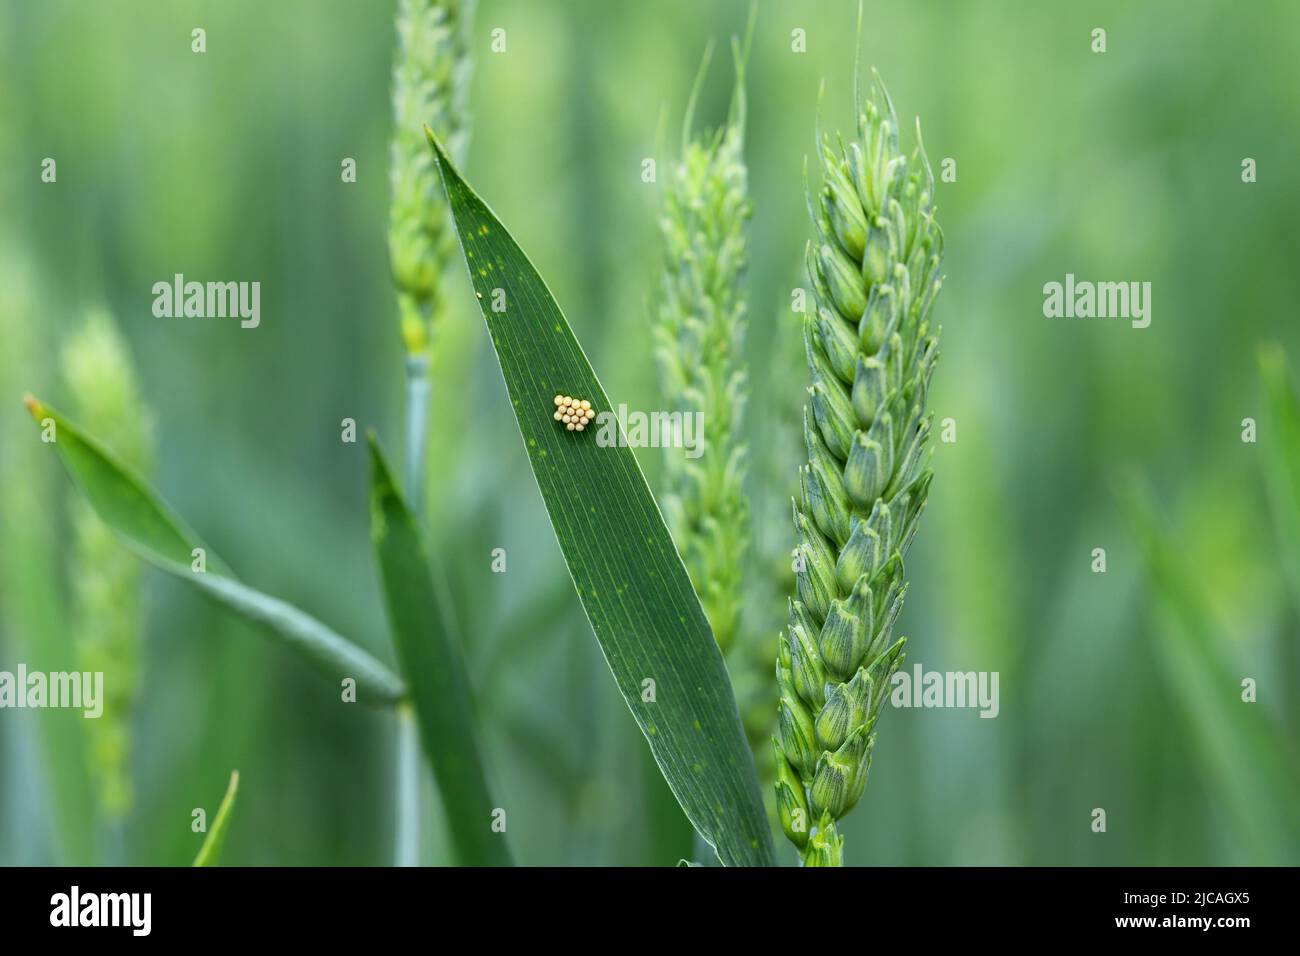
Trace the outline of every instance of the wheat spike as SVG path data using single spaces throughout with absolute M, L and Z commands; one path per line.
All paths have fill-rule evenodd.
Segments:
M 932 174 L 919 138 L 910 156 L 900 151 L 897 119 L 887 92 L 877 76 L 869 101 L 859 107 L 857 137 L 846 145 L 839 138 L 821 137 L 818 148 L 823 184 L 808 197 L 817 237 L 807 248 L 807 266 L 816 302 L 804 318 L 805 351 L 812 378 L 804 424 L 808 461 L 800 473 L 800 495 L 794 513 L 799 545 L 795 550 L 796 592 L 778 651 L 777 803 L 783 830 L 802 852 L 804 865 L 840 865 L 843 842 L 834 824 L 862 797 L 875 738 L 873 731 L 892 676 L 902 661 L 905 638 L 891 638 L 905 594 L 903 557 L 916 530 L 931 478 L 925 450 L 932 420 L 926 411 L 927 390 L 937 357 L 937 333 L 931 331 L 930 313 L 941 283 L 942 234 L 934 219 Z

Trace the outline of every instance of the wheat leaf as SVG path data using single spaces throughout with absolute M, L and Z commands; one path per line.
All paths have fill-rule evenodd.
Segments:
M 423 746 L 437 781 L 450 832 L 463 865 L 509 866 L 511 859 L 504 835 L 491 831 L 494 809 L 477 735 L 467 672 L 461 650 L 442 627 L 429 561 L 417 525 L 398 489 L 374 435 L 369 436 L 372 463 L 371 532 L 382 580 L 392 633 L 407 681 Z
M 614 408 L 542 278 L 494 214 L 460 176 L 433 135 L 426 129 L 439 168 L 471 279 L 492 339 L 534 474 L 575 587 L 619 689 L 647 739 L 658 766 L 693 826 L 728 865 L 769 865 L 775 858 L 757 779 L 723 661 L 682 562 L 633 453 L 620 441 L 600 443 L 598 427 L 572 433 L 553 418 L 557 393 L 588 400 L 598 412 Z
M 226 836 L 238 791 L 239 774 L 236 769 L 231 774 L 227 789 L 212 824 L 192 865 L 194 867 L 211 867 L 219 864 Z
M 356 680 L 358 701 L 393 704 L 405 694 L 401 680 L 376 659 L 316 619 L 288 603 L 242 584 L 216 555 L 212 553 L 158 495 L 97 442 L 55 410 L 29 397 L 26 404 L 38 423 L 53 423 L 55 440 L 51 443 L 86 501 L 127 546 L 152 565 L 182 579 L 250 621 L 265 626 L 270 633 L 313 660 L 326 674 Z M 193 552 L 202 547 L 207 567 L 202 573 L 192 570 Z

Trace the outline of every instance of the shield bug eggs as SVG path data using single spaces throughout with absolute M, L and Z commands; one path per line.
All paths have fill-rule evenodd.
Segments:
M 579 400 L 567 395 L 557 394 L 554 398 L 555 411 L 553 417 L 555 421 L 563 423 L 568 431 L 583 431 L 588 423 L 595 417 L 596 413 L 589 400 Z

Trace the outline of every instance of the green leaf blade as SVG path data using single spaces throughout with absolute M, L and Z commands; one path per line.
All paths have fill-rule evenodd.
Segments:
M 219 864 L 237 795 L 239 782 L 239 774 L 236 769 L 231 774 L 227 789 L 212 824 L 192 865 L 194 867 L 211 867 Z
M 37 422 L 52 421 L 55 427 L 53 446 L 76 485 L 98 516 L 130 549 L 152 565 L 184 581 L 245 618 L 266 628 L 269 632 L 312 660 L 325 674 L 356 680 L 359 701 L 392 704 L 404 697 L 405 689 L 400 679 L 375 658 L 321 622 L 288 603 L 244 585 L 152 490 L 109 452 L 55 410 L 30 397 L 26 404 Z M 204 548 L 207 571 L 192 571 L 193 549 Z
M 190 565 L 193 548 L 204 547 L 210 567 L 220 573 L 229 573 L 223 563 L 206 548 L 195 533 L 162 501 L 110 453 L 54 409 L 29 396 L 25 403 L 37 423 L 52 422 L 55 428 L 53 444 L 74 482 L 104 523 L 127 539 L 136 549 L 174 564 Z
M 392 631 L 407 682 L 424 749 L 434 771 L 450 831 L 462 864 L 477 866 L 511 866 L 512 860 L 504 835 L 491 830 L 493 803 L 478 739 L 468 675 L 461 650 L 442 627 L 430 565 L 417 524 L 398 489 L 374 435 L 369 436 L 372 464 L 372 535 Z
M 728 865 L 774 865 L 774 849 L 754 767 L 723 660 L 680 557 L 642 472 L 615 425 L 606 434 L 620 438 L 607 448 L 597 442 L 600 418 L 582 433 L 569 432 L 553 418 L 556 393 L 588 399 L 598 412 L 610 412 L 613 407 L 544 281 L 500 222 L 457 172 L 428 130 L 472 282 L 486 321 L 538 485 L 578 594 L 619 689 L 648 741 L 657 764 L 693 826 Z M 491 311 L 499 289 L 505 295 L 505 312 Z M 654 681 L 653 701 L 643 699 L 647 679 Z
M 182 577 L 213 599 L 251 622 L 261 625 L 314 663 L 322 671 L 340 678 L 349 677 L 356 681 L 359 701 L 395 704 L 405 696 L 406 690 L 400 678 L 374 658 L 318 620 L 288 602 L 256 590 L 232 578 L 212 573 L 194 574 L 185 566 L 163 567 L 178 577 Z

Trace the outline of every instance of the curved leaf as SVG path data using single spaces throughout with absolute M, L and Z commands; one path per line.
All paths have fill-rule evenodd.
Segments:
M 356 679 L 359 701 L 392 703 L 402 698 L 405 690 L 400 679 L 371 655 L 293 605 L 242 584 L 165 503 L 136 476 L 118 462 L 114 456 L 52 408 L 28 396 L 27 407 L 38 423 L 54 423 L 54 447 L 80 491 L 101 519 L 139 556 L 157 567 L 189 583 L 242 616 L 265 627 L 335 677 Z M 203 547 L 207 570 L 201 573 L 192 570 L 193 551 Z
M 408 684 L 423 747 L 433 769 L 447 819 L 448 829 L 463 865 L 511 865 L 511 859 L 504 834 L 491 831 L 494 809 L 477 735 L 468 676 L 460 647 L 445 630 L 438 610 L 430 564 L 416 523 L 398 489 L 373 433 L 369 437 L 372 462 L 372 534 L 394 639 Z
M 192 865 L 196 867 L 211 867 L 219 864 L 230 820 L 237 795 L 240 774 L 235 769 L 231 774 L 227 790 L 218 809 L 216 816 Z
M 724 663 L 677 550 L 632 451 L 621 440 L 601 441 L 621 434 L 615 423 L 570 433 L 553 418 L 557 393 L 585 399 L 609 417 L 613 407 L 544 281 L 498 219 L 462 179 L 429 129 L 425 128 L 441 173 L 473 287 L 488 327 L 535 476 L 576 589 L 619 688 L 644 734 L 664 777 L 694 827 L 727 865 L 770 865 L 775 863 L 770 831 L 754 767 Z

